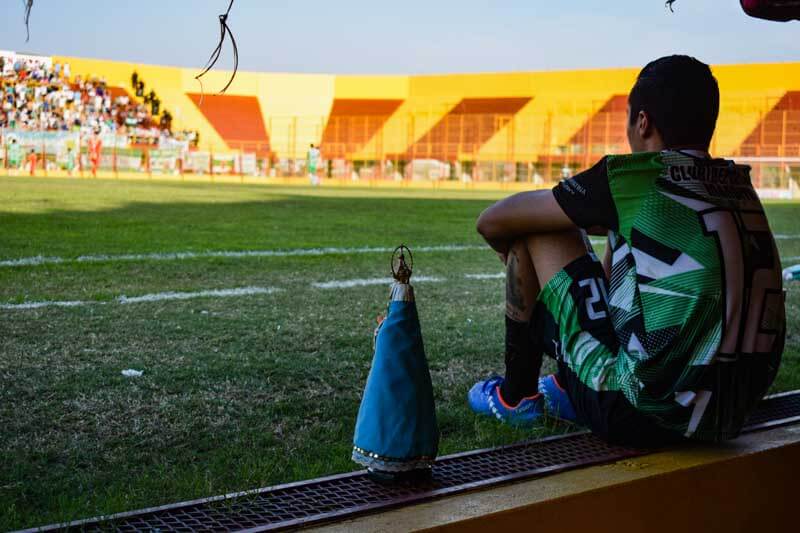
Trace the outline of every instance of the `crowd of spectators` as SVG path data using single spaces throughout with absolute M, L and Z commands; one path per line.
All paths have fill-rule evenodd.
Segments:
M 160 109 L 160 102 L 139 102 L 131 98 L 125 90 L 108 86 L 105 78 L 76 76 L 72 77 L 69 63 L 49 63 L 33 59 L 11 59 L 0 56 L 0 92 L 2 99 L 0 106 L 0 128 L 28 131 L 77 131 L 88 137 L 92 133 L 125 135 L 134 144 L 160 145 L 165 139 L 184 140 L 196 145 L 196 134 L 189 132 L 172 132 L 172 116 L 166 111 Z

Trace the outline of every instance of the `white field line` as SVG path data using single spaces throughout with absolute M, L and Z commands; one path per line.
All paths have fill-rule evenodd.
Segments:
M 311 284 L 313 288 L 324 289 L 337 289 L 357 287 L 361 286 L 380 285 L 385 285 L 390 286 L 394 280 L 390 278 L 367 278 L 365 279 L 335 280 L 324 282 L 315 282 Z M 447 280 L 442 278 L 423 276 L 412 276 L 412 284 L 416 282 L 442 282 Z
M 208 290 L 189 292 L 166 292 L 149 294 L 133 297 L 122 295 L 112 301 L 121 304 L 127 304 L 175 300 L 185 300 L 195 298 L 218 298 L 244 296 L 275 293 L 283 289 L 268 287 L 245 287 L 241 288 Z M 108 302 L 96 301 L 41 301 L 37 302 L 27 302 L 19 304 L 0 304 L 0 309 L 11 310 L 17 310 L 34 309 L 46 307 L 73 307 L 93 305 L 102 305 Z
M 269 287 L 248 287 L 229 289 L 205 290 L 190 292 L 166 292 L 142 295 L 143 296 L 129 297 L 122 295 L 115 299 L 119 304 L 125 304 L 160 301 L 171 300 L 182 300 L 205 297 L 221 298 L 228 297 L 245 296 L 261 294 L 270 294 L 279 291 L 280 289 Z
M 465 274 L 464 277 L 468 279 L 484 280 L 489 279 L 503 279 L 507 276 L 503 271 L 498 273 L 489 273 L 469 274 Z
M 75 307 L 87 305 L 91 305 L 93 303 L 103 303 L 101 302 L 71 301 L 40 301 L 38 302 L 27 302 L 19 304 L 0 304 L 0 309 L 13 310 L 36 309 L 46 307 Z
M 134 254 L 114 254 L 84 255 L 73 258 L 69 258 L 54 256 L 36 256 L 13 259 L 0 260 L 0 267 L 35 266 L 49 264 L 74 263 L 92 263 L 96 262 L 185 260 L 199 258 L 240 258 L 339 255 L 379 253 L 389 253 L 393 251 L 393 247 L 327 247 L 323 248 L 308 248 L 261 250 L 226 251 L 181 252 Z M 484 245 L 465 245 L 449 244 L 447 245 L 425 246 L 414 247 L 414 252 L 439 252 L 478 250 L 489 249 Z
M 184 300 L 196 298 L 219 298 L 269 294 L 282 291 L 282 288 L 249 286 L 240 288 L 224 289 L 215 289 L 186 292 L 177 292 L 173 291 L 148 294 L 130 297 L 123 295 L 116 297 L 113 302 L 124 305 L 129 304 L 174 300 Z M 74 307 L 94 305 L 103 305 L 110 302 L 98 301 L 48 301 L 26 302 L 18 304 L 0 304 L 0 310 L 25 310 L 49 307 Z M 392 285 L 392 278 L 368 278 L 344 280 L 334 280 L 326 282 L 312 282 L 311 287 L 318 289 L 340 289 L 376 285 Z M 463 274 L 466 279 L 482 280 L 501 279 L 506 277 L 505 273 L 501 272 L 483 273 Z M 415 276 L 412 281 L 427 283 L 443 282 L 448 280 L 443 278 L 428 276 Z M 784 262 L 800 260 L 800 256 L 783 258 Z
M 20 258 L 0 260 L 0 267 L 18 267 L 68 263 L 120 262 L 125 261 L 157 261 L 184 260 L 200 258 L 241 258 L 311 256 L 385 253 L 393 251 L 394 247 L 326 247 L 324 248 L 306 248 L 263 250 L 217 251 L 148 253 L 140 254 L 111 254 L 83 255 L 76 257 L 45 256 L 41 255 Z M 414 248 L 414 252 L 438 252 L 488 250 L 486 245 L 468 245 L 448 244 L 446 245 L 422 246 Z M 775 234 L 775 240 L 781 240 L 800 239 L 800 234 Z M 594 237 L 590 239 L 594 245 L 604 244 L 606 239 Z

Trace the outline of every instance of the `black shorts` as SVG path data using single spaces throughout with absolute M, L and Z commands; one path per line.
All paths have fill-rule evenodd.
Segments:
M 559 383 L 566 392 L 577 415 L 579 423 L 589 428 L 594 433 L 610 444 L 641 448 L 657 448 L 686 440 L 683 435 L 660 427 L 650 417 L 638 412 L 621 391 L 595 391 L 583 384 L 566 364 L 559 362 L 557 376 Z
M 596 382 L 603 360 L 616 357 L 619 347 L 605 298 L 608 291 L 607 282 L 602 266 L 594 254 L 587 254 L 570 263 L 543 287 L 531 321 L 532 339 L 545 353 L 555 359 L 558 365 L 557 379 L 569 397 L 580 423 L 611 444 L 639 447 L 658 447 L 684 440 L 683 435 L 660 427 L 652 418 L 638 411 L 621 391 L 598 386 L 596 390 L 586 384 Z M 591 335 L 591 344 L 583 341 L 587 333 Z M 571 350 L 564 350 L 564 342 L 569 343 Z

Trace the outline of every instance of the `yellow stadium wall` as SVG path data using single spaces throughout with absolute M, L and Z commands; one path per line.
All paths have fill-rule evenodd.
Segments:
M 716 153 L 723 155 L 732 153 L 755 127 L 763 116 L 787 91 L 800 89 L 800 63 L 785 63 L 779 64 L 729 65 L 712 67 L 719 83 L 721 95 L 720 115 L 713 147 Z
M 257 97 L 273 151 L 282 157 L 303 157 L 309 143 L 319 143 L 334 99 L 395 99 L 404 101 L 360 152 L 361 158 L 373 158 L 380 153 L 404 153 L 464 98 L 530 97 L 531 101 L 515 114 L 513 121 L 496 132 L 479 150 L 478 159 L 489 160 L 507 157 L 509 144 L 513 143 L 513 159 L 527 162 L 566 143 L 600 107 L 614 95 L 627 94 L 638 72 L 637 68 L 566 71 L 408 76 L 360 76 L 239 72 L 226 94 Z M 724 65 L 713 67 L 721 92 L 721 111 L 717 133 L 711 147 L 716 154 L 732 154 L 776 101 L 789 90 L 800 90 L 800 63 Z M 199 130 L 202 149 L 225 150 L 231 148 L 186 94 L 200 92 L 200 86 L 194 77 L 199 70 L 60 56 L 53 61 L 70 62 L 72 74 L 104 76 L 109 84 L 130 88 L 130 75 L 135 69 L 147 85 L 147 90 L 154 89 L 162 101 L 162 107 L 173 114 L 175 128 Z M 228 80 L 230 71 L 211 71 L 202 79 L 206 94 L 216 93 Z
M 139 72 L 140 77 L 146 84 L 146 90 L 154 89 L 162 101 L 162 107 L 174 115 L 174 127 L 178 129 L 189 129 L 199 131 L 202 145 L 222 150 L 228 146 L 185 93 L 190 92 L 198 92 L 199 86 L 188 69 L 92 59 L 54 56 L 53 61 L 70 63 L 72 76 L 104 76 L 108 84 L 123 87 L 133 96 L 130 81 L 133 71 Z M 194 85 L 187 84 L 187 77 Z M 210 80 L 204 84 L 210 88 Z

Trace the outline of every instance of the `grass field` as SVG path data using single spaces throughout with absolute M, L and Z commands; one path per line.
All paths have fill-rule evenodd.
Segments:
M 482 249 L 473 224 L 481 210 L 504 193 L 350 189 L 49 179 L 0 178 L 0 306 L 0 420 L 0 531 L 246 489 L 355 469 L 349 458 L 354 420 L 371 359 L 372 331 L 387 302 L 387 284 L 325 289 L 314 283 L 387 277 L 389 254 L 362 247 L 388 248 L 405 241 L 415 252 L 415 275 L 439 279 L 415 283 L 421 320 L 435 391 L 444 453 L 507 443 L 566 428 L 550 425 L 534 433 L 511 430 L 472 415 L 465 403 L 466 390 L 475 380 L 502 368 L 503 280 L 496 276 L 477 279 L 466 276 L 499 274 L 502 269 L 494 254 Z M 788 285 L 789 336 L 775 391 L 800 387 L 800 282 Z M 783 257 L 800 263 L 800 204 L 770 203 L 766 208 Z M 207 251 L 297 250 L 325 247 L 356 248 L 347 253 L 215 256 Z M 264 289 L 260 294 L 223 297 L 221 292 L 184 300 L 168 293 L 248 288 Z M 30 302 L 62 302 L 61 306 L 8 307 Z M 122 377 L 122 369 L 144 370 L 139 378 Z M 177 252 L 197 252 L 193 257 L 161 256 Z M 13 265 L 7 260 L 40 257 Z

